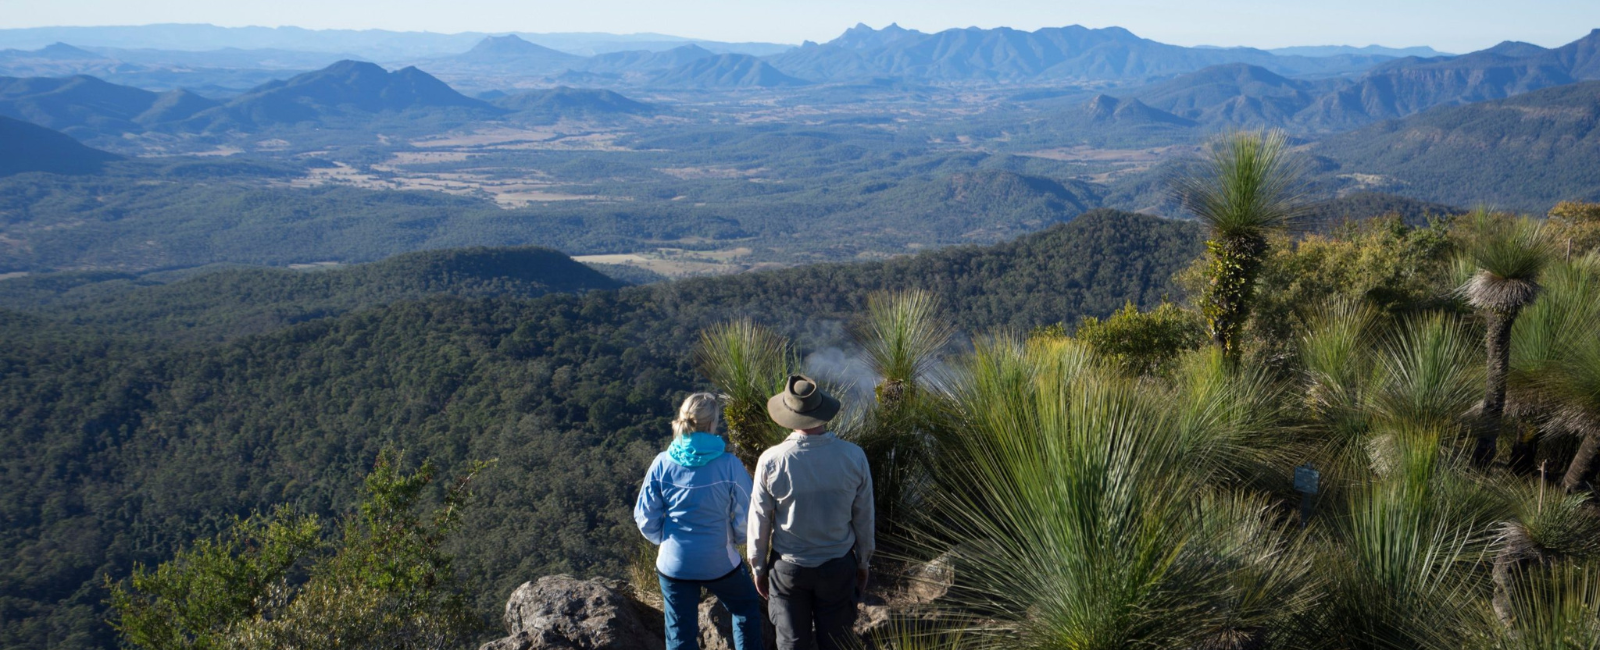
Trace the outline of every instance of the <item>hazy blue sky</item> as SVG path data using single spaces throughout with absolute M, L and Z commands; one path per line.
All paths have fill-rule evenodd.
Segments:
M 1031 28 L 1075 24 L 1093 27 L 1123 26 L 1144 37 L 1177 44 L 1246 45 L 1264 47 L 1319 44 L 1430 45 L 1447 51 L 1470 51 L 1504 40 L 1523 40 L 1550 47 L 1573 40 L 1600 26 L 1600 0 L 1103 0 L 1094 2 L 1067 0 L 562 0 L 43 0 L 0 0 L 0 27 L 139 24 L 167 22 L 204 22 L 222 25 L 300 26 L 310 28 L 372 28 L 448 32 L 473 31 L 556 31 L 655 32 L 718 40 L 797 43 L 803 40 L 827 40 L 860 21 L 878 28 L 891 22 L 927 31 L 969 26 Z

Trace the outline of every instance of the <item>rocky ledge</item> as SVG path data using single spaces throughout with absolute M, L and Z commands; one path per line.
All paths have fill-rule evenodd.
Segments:
M 509 636 L 484 644 L 479 650 L 652 650 L 664 647 L 663 616 L 658 608 L 640 600 L 624 582 L 601 579 L 580 580 L 566 575 L 556 575 L 521 584 L 508 599 L 503 621 Z M 898 617 L 915 616 L 919 609 L 933 604 L 947 592 L 954 579 L 948 557 L 910 571 L 906 589 L 889 602 L 875 596 L 862 606 L 855 631 L 868 640 Z M 700 607 L 701 650 L 734 650 L 730 614 L 713 599 L 707 599 Z M 774 636 L 770 622 L 764 620 L 766 649 L 774 648 Z

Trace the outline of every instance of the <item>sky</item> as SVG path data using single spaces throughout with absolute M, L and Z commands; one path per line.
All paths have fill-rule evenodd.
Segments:
M 445 32 L 652 32 L 712 40 L 798 43 L 804 40 L 827 41 L 860 21 L 877 28 L 895 22 L 905 27 L 929 31 L 972 26 L 1028 29 L 1078 24 L 1090 27 L 1122 26 L 1141 36 L 1172 44 L 1271 47 L 1330 44 L 1403 46 L 1428 45 L 1444 51 L 1465 52 L 1513 39 L 1551 47 L 1578 39 L 1600 25 L 1600 0 L 1096 0 L 558 0 L 0 0 L 0 28 L 76 25 L 130 25 L 179 22 L 239 26 L 245 25 Z

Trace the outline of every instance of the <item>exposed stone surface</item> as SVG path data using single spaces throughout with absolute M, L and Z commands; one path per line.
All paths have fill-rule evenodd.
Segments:
M 871 639 L 890 625 L 892 612 L 889 606 L 881 604 L 861 604 L 859 608 L 854 630 L 862 639 Z
M 582 580 L 559 574 L 519 585 L 508 600 L 503 621 L 510 636 L 481 645 L 480 650 L 653 650 L 665 646 L 661 611 L 636 599 L 623 583 L 598 579 Z M 876 595 L 860 606 L 854 632 L 869 640 L 897 620 L 897 609 L 942 597 L 954 574 L 937 560 L 916 570 L 934 587 L 921 586 L 911 601 L 892 605 Z M 731 615 L 715 598 L 707 598 L 699 607 L 700 643 L 702 650 L 736 650 L 733 640 Z M 776 633 L 763 607 L 763 650 L 776 649 Z
M 560 575 L 547 577 L 518 586 L 508 601 L 503 621 L 510 636 L 484 645 L 479 650 L 633 650 L 664 647 L 661 614 L 634 599 L 621 583 L 599 580 L 578 580 L 570 576 Z
M 736 650 L 733 637 L 732 615 L 714 598 L 701 603 L 699 613 L 701 650 Z M 776 650 L 776 632 L 763 606 L 762 612 L 763 646 L 764 650 Z
M 907 574 L 906 596 L 914 603 L 924 605 L 933 603 L 946 596 L 954 585 L 956 556 L 952 550 L 925 564 L 910 570 Z

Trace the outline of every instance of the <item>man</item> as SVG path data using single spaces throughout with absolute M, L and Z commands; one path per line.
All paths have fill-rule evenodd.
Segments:
M 864 452 L 857 445 L 838 439 L 826 426 L 841 408 L 838 400 L 822 391 L 812 379 L 799 375 L 789 377 L 784 391 L 768 400 L 768 416 L 793 433 L 782 443 L 764 452 L 757 463 L 749 513 L 748 553 L 758 593 L 769 600 L 769 614 L 775 626 L 779 650 L 838 650 L 857 646 L 852 631 L 857 613 L 856 603 L 866 588 L 869 563 L 874 550 L 874 507 L 871 475 Z

